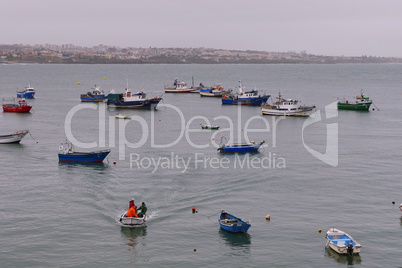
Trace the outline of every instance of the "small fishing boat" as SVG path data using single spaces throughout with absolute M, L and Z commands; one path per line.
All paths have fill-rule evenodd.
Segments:
M 131 115 L 117 114 L 114 116 L 118 119 L 131 119 Z
M 103 91 L 101 91 L 99 86 L 95 85 L 93 89 L 92 87 L 92 92 L 88 92 L 85 94 L 81 94 L 80 97 L 81 101 L 84 102 L 103 102 L 107 100 L 107 94 Z
M 193 87 L 191 88 L 189 88 L 185 82 L 179 82 L 176 78 L 172 86 L 166 86 L 165 84 L 164 89 L 165 93 L 190 93 L 196 91 L 197 89 Z
M 203 129 L 218 130 L 220 127 L 216 125 L 205 125 L 201 124 L 201 128 Z
M 0 135 L 0 144 L 15 143 L 19 143 L 22 139 L 23 138 L 29 133 L 29 130 L 21 130 L 23 131 L 18 131 L 14 133 L 5 135 Z
M 34 98 L 36 92 L 34 88 L 29 84 L 28 86 L 25 86 L 25 89 L 21 91 L 17 91 L 17 97 L 22 98 Z
M 201 87 L 199 91 L 201 97 L 221 97 L 224 93 L 226 94 L 230 94 L 230 92 L 225 92 L 223 87 L 219 84 L 217 84 L 211 87 Z
M 220 153 L 243 153 L 254 152 L 258 152 L 258 150 L 265 141 L 259 142 L 261 143 L 256 143 L 255 141 L 251 141 L 250 143 L 231 144 L 227 145 L 223 145 L 217 149 Z
M 239 218 L 223 210 L 222 210 L 219 216 L 218 221 L 220 225 L 221 228 L 227 231 L 235 233 L 242 233 L 247 232 L 251 225 L 249 221 L 246 222 Z
M 360 95 L 357 95 L 353 101 L 349 101 L 348 99 L 344 98 L 340 99 L 338 98 L 337 108 L 340 110 L 351 110 L 368 111 L 372 103 L 372 99 L 371 101 L 369 97 L 367 97 L 363 94 L 363 90 L 362 89 Z
M 25 113 L 26 113 L 30 112 L 31 108 L 32 108 L 25 99 L 20 99 L 16 105 L 15 100 L 16 99 L 13 99 L 13 103 L 9 103 L 11 102 L 4 99 L 3 100 L 3 111 L 6 112 Z
M 110 149 L 96 151 L 88 152 L 75 152 L 73 149 L 72 143 L 71 143 L 67 141 L 60 144 L 58 158 L 59 156 L 59 161 L 71 162 L 92 163 L 101 163 L 111 151 Z
M 249 91 L 245 91 L 241 81 L 239 81 L 238 92 L 239 93 L 233 94 L 226 94 L 222 96 L 222 104 L 235 105 L 244 105 L 259 106 L 267 101 L 270 96 L 271 95 L 260 95 L 258 94 L 258 90 L 253 89 Z
M 327 232 L 325 237 L 327 242 L 326 244 L 327 248 L 329 246 L 331 249 L 340 254 L 349 254 L 347 255 L 359 254 L 362 246 L 351 236 L 348 234 L 342 231 L 335 228 L 330 228 Z
M 270 104 L 266 103 L 261 106 L 261 110 L 263 115 L 279 116 L 293 116 L 308 117 L 314 111 L 315 107 L 316 106 L 303 106 L 298 104 L 299 102 L 298 100 L 290 99 L 286 99 L 282 98 L 282 95 L 279 91 L 279 97 L 278 95 L 277 100 L 273 105 L 268 105 Z
M 125 212 L 120 217 L 119 221 L 121 225 L 128 227 L 140 227 L 145 225 L 147 218 L 145 215 L 141 218 L 131 217 L 127 217 Z
M 136 93 L 132 93 L 130 88 L 126 88 L 124 93 L 117 94 L 115 93 L 108 93 L 107 106 L 117 108 L 134 109 L 157 109 L 157 106 L 162 99 L 162 96 L 158 97 L 151 98 L 147 98 L 147 94 L 141 91 Z

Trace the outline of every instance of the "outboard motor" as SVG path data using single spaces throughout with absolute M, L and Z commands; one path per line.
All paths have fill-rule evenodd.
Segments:
M 353 254 L 353 244 L 351 243 L 349 243 L 347 249 L 347 254 L 350 256 L 354 255 Z

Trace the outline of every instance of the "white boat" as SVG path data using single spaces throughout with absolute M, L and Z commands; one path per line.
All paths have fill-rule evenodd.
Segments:
M 266 103 L 261 106 L 261 110 L 263 115 L 279 116 L 293 116 L 308 117 L 314 111 L 315 107 L 316 106 L 307 106 L 299 105 L 299 101 L 298 100 L 290 99 L 286 99 L 282 98 L 282 95 L 279 91 L 279 97 L 278 95 L 277 100 L 273 105 L 268 105 L 270 104 Z
M 165 93 L 190 93 L 196 91 L 196 89 L 194 88 L 189 88 L 185 82 L 179 82 L 176 78 L 172 86 L 164 86 Z
M 0 135 L 0 144 L 15 143 L 19 143 L 22 139 L 24 137 L 29 133 L 29 130 L 23 130 L 10 134 L 4 135 Z
M 131 115 L 117 114 L 114 116 L 119 119 L 131 119 Z
M 326 245 L 336 252 L 340 254 L 342 254 L 355 255 L 360 253 L 361 246 L 353 237 L 346 233 L 338 229 L 334 228 L 330 228 L 327 232 L 325 237 L 327 242 Z
M 131 217 L 126 217 L 126 213 L 123 213 L 120 217 L 119 221 L 121 225 L 129 227 L 137 227 L 144 226 L 146 222 L 147 217 L 145 215 L 141 218 Z

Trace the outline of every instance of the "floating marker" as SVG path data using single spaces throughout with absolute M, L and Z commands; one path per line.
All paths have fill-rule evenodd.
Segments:
M 105 80 L 108 78 L 104 77 L 102 78 Z
M 318 229 L 318 233 L 321 233 L 322 231 L 322 229 Z
M 77 85 L 80 85 L 82 83 L 78 82 L 77 81 Z
M 193 214 L 197 212 L 195 206 L 194 208 L 193 206 L 192 211 Z
M 197 249 L 195 248 L 193 250 L 195 253 Z
M 113 164 L 116 165 L 116 161 L 113 161 Z

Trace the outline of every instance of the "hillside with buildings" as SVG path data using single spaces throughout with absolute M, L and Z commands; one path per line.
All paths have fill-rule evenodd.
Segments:
M 402 58 L 359 56 L 354 57 L 338 56 L 309 55 L 306 51 L 296 52 L 291 51 L 287 52 L 244 51 L 207 48 L 137 48 L 131 47 L 123 48 L 112 46 L 101 45 L 90 47 L 83 47 L 70 44 L 66 45 L 53 45 L 49 44 L 39 45 L 26 45 L 16 44 L 12 45 L 0 44 L 0 63 L 30 63 L 55 64 L 59 63 L 68 64 L 72 64 L 76 63 L 83 64 L 157 64 L 161 63 L 166 64 L 269 64 L 282 63 L 323 64 L 346 63 L 402 63 Z

